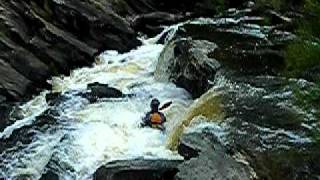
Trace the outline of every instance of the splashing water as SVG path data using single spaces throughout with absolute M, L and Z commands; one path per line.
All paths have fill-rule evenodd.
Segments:
M 185 90 L 178 88 L 172 83 L 156 81 L 153 76 L 160 53 L 165 46 L 155 43 L 158 37 L 144 41 L 144 45 L 128 53 L 120 54 L 115 51 L 107 51 L 100 55 L 99 60 L 92 68 L 83 68 L 73 71 L 69 77 L 56 77 L 52 78 L 53 91 L 68 95 L 68 99 L 59 107 L 56 119 L 52 123 L 46 116 L 41 120 L 49 123 L 42 123 L 36 118 L 50 107 L 46 103 L 45 96 L 48 92 L 43 93 L 22 107 L 24 111 L 25 117 L 3 131 L 0 135 L 0 141 L 15 142 L 2 150 L 0 147 L 0 178 L 11 179 L 21 178 L 30 179 L 39 179 L 44 172 L 50 170 L 58 173 L 60 179 L 90 179 L 95 170 L 101 165 L 113 160 L 138 158 L 159 159 L 181 159 L 178 154 L 167 149 L 165 145 L 167 134 L 176 125 L 179 118 L 192 101 L 189 94 Z M 173 105 L 164 111 L 168 120 L 166 124 L 167 132 L 163 133 L 157 130 L 146 128 L 139 128 L 138 126 L 144 114 L 149 108 L 149 101 L 155 96 L 162 102 L 173 101 Z M 91 104 L 85 99 L 67 92 L 86 90 L 87 83 L 100 82 L 119 89 L 125 93 L 134 94 L 134 97 L 120 99 L 102 99 L 96 103 Z M 166 29 L 175 33 L 177 26 Z M 19 140 L 19 136 L 25 136 Z

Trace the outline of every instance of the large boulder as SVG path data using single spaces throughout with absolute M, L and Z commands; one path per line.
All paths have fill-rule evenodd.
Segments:
M 273 75 L 280 75 L 286 69 L 285 58 L 285 51 L 287 46 L 295 37 L 292 33 L 280 30 L 275 26 L 256 25 L 259 22 L 264 22 L 264 17 L 252 14 L 258 13 L 251 9 L 237 10 L 232 9 L 226 12 L 223 16 L 214 18 L 199 18 L 183 24 L 179 26 L 175 34 L 167 44 L 160 56 L 156 72 L 157 78 L 161 80 L 168 80 L 189 91 L 194 97 L 198 97 L 205 92 L 209 88 L 211 83 L 215 80 L 215 76 L 218 71 L 233 77 L 246 76 Z
M 204 127 L 203 121 L 196 121 L 200 116 L 205 118 L 208 121 L 213 121 L 213 128 L 209 127 L 208 131 L 216 136 L 222 142 L 222 146 L 227 149 L 232 154 L 240 154 L 254 171 L 258 178 L 265 179 L 317 179 L 320 175 L 320 167 L 316 160 L 320 158 L 319 147 L 319 139 L 320 135 L 319 120 L 319 115 L 320 109 L 317 103 L 319 99 L 315 100 L 311 93 L 320 91 L 314 84 L 299 80 L 288 80 L 284 78 L 266 76 L 252 77 L 235 77 L 232 79 L 222 81 L 197 100 L 196 105 L 191 107 L 190 112 L 194 112 L 193 124 L 200 123 L 199 127 Z M 180 152 L 188 157 L 201 157 L 201 149 L 205 144 L 216 147 L 216 140 L 205 140 L 211 136 L 204 132 L 202 139 L 192 141 L 197 147 L 191 146 L 192 151 L 190 151 L 190 146 L 183 138 L 181 139 Z M 217 112 L 216 108 L 223 109 Z M 217 116 L 210 115 L 209 111 Z
M 276 75 L 282 72 L 286 66 L 284 57 L 286 48 L 289 43 L 296 37 L 289 32 L 282 31 L 273 26 L 258 26 L 254 20 L 260 21 L 264 18 L 256 16 L 249 16 L 245 13 L 235 15 L 232 17 L 209 19 L 199 19 L 193 23 L 188 23 L 180 27 L 176 37 L 190 37 L 195 40 L 206 40 L 216 43 L 217 48 L 209 54 L 209 57 L 216 59 L 221 64 L 223 68 L 231 70 L 241 75 L 264 75 L 262 74 Z
M 192 94 L 194 98 L 198 97 L 210 88 L 208 79 L 214 79 L 215 74 L 220 67 L 220 64 L 214 59 L 208 57 L 209 53 L 213 52 L 217 46 L 213 43 L 203 40 L 202 41 L 198 40 L 182 39 L 169 43 L 160 56 L 159 61 L 155 75 L 159 79 L 163 81 L 171 81 L 179 86 L 184 88 Z
M 124 94 L 119 90 L 115 88 L 111 87 L 110 88 L 108 84 L 103 84 L 96 82 L 94 83 L 88 84 L 88 90 L 89 90 L 91 95 L 97 98 L 119 98 L 124 97 Z
M 190 132 L 185 134 L 181 139 L 178 149 L 180 154 L 184 156 L 187 159 L 192 158 L 189 160 L 184 162 L 178 166 L 179 171 L 175 177 L 175 179 L 180 180 L 198 180 L 209 179 L 222 180 L 226 179 L 245 180 L 253 179 L 254 175 L 254 172 L 251 172 L 251 168 L 247 165 L 240 162 L 240 160 L 235 159 L 225 146 L 223 146 L 217 137 L 213 133 L 205 129 L 199 132 Z M 190 157 L 191 153 L 194 155 Z
M 177 166 L 183 161 L 179 160 L 152 160 L 137 159 L 133 160 L 124 160 L 114 161 L 106 164 L 97 169 L 93 176 L 95 180 L 157 180 L 168 179 L 168 180 L 172 179 L 177 172 Z

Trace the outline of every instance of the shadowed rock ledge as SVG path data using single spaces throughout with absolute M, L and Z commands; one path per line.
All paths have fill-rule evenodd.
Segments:
M 183 161 L 177 160 L 148 160 L 139 159 L 135 160 L 129 160 L 117 161 L 111 162 L 101 167 L 95 172 L 93 180 L 160 180 L 164 179 L 169 180 L 173 178 L 177 172 L 177 166 Z

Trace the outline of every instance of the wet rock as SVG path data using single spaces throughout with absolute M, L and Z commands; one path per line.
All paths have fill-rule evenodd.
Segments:
M 1 1 L 0 6 L 2 10 L 0 13 L 1 30 L 0 41 L 0 82 L 1 94 L 11 100 L 20 100 L 26 96 L 36 92 L 39 89 L 51 87 L 46 81 L 50 76 L 62 73 L 66 74 L 73 68 L 91 64 L 94 60 L 94 56 L 103 50 L 108 49 L 113 49 L 121 51 L 127 51 L 135 47 L 140 44 L 136 38 L 136 34 L 127 22 L 112 10 L 116 8 L 113 4 L 98 2 L 93 3 L 88 0 L 79 2 L 74 0 L 68 1 L 58 1 L 54 0 L 42 1 L 36 1 L 32 0 L 24 1 L 18 1 Z
M 21 109 L 18 105 L 17 103 L 2 103 L 4 104 L 0 104 L 0 132 L 1 132 L 8 126 L 14 123 L 16 120 L 24 118 L 23 117 L 22 111 Z
M 154 36 L 161 32 L 163 30 L 162 26 L 167 25 L 174 24 L 181 20 L 186 19 L 186 16 L 174 14 L 172 14 L 165 12 L 153 12 L 151 13 L 139 15 L 135 17 L 132 23 L 133 28 L 138 31 L 142 32 L 150 36 Z
M 11 124 L 10 121 L 10 114 L 12 110 L 13 107 L 9 105 L 5 104 L 1 104 L 0 107 L 0 132 L 2 132 L 5 128 L 6 127 L 10 124 Z
M 242 24 L 241 20 L 233 19 L 235 20 L 225 19 L 221 18 L 207 24 L 187 24 L 182 27 L 177 36 L 188 37 L 192 37 L 193 39 L 206 40 L 216 43 L 218 48 L 209 55 L 209 57 L 214 58 L 220 63 L 222 64 L 223 68 L 227 68 L 242 74 L 268 74 L 273 75 L 279 73 L 285 68 L 284 53 L 286 46 L 293 38 L 292 34 L 275 30 L 271 31 L 266 28 L 248 24 Z
M 121 98 L 125 96 L 121 91 L 115 88 L 111 87 L 110 88 L 108 84 L 103 84 L 97 82 L 89 84 L 88 84 L 87 88 L 90 92 L 86 95 L 89 99 L 93 99 L 91 101 L 94 99 L 99 98 Z
M 320 107 L 314 102 L 308 102 L 307 98 L 313 90 L 318 88 L 311 83 L 292 79 L 288 80 L 284 78 L 265 76 L 261 76 L 257 77 L 253 76 L 228 79 L 211 89 L 210 93 L 221 98 L 220 104 L 223 108 L 223 120 L 218 119 L 214 120 L 219 127 L 219 131 L 213 128 L 209 131 L 217 136 L 223 142 L 222 146 L 229 152 L 234 155 L 241 154 L 256 174 L 259 179 L 316 179 L 320 176 L 319 165 L 315 163 L 315 159 L 320 159 L 319 146 L 319 142 L 317 139 L 320 133 L 319 126 L 318 127 Z M 204 144 L 215 146 L 216 142 L 213 140 L 206 141 L 200 139 L 191 141 L 197 145 L 189 147 L 187 143 L 183 143 L 182 150 L 182 154 L 193 154 L 200 151 Z M 202 139 L 206 139 L 207 134 L 203 134 Z M 199 109 L 206 109 L 206 107 L 196 107 Z M 202 101 L 201 97 L 198 101 Z
M 198 132 L 188 133 L 183 136 L 180 143 L 178 148 L 180 154 L 184 156 L 187 160 L 190 158 L 189 154 L 194 154 L 194 152 L 199 152 L 199 155 L 195 156 L 189 160 L 184 162 L 178 166 L 179 171 L 175 177 L 175 179 L 180 180 L 189 180 L 215 179 L 219 180 L 230 179 L 240 179 L 238 180 L 252 179 L 251 176 L 250 167 L 237 161 L 219 141 L 217 137 L 213 133 L 208 130 L 202 130 L 202 132 Z M 189 149 L 186 151 L 186 147 Z
M 197 40 L 184 39 L 180 40 L 174 41 L 167 45 L 167 46 L 161 54 L 159 62 L 157 68 L 156 73 L 156 77 L 161 80 L 169 81 L 173 82 L 179 86 L 184 88 L 191 93 L 194 98 L 198 97 L 206 91 L 210 87 L 208 80 L 214 78 L 216 71 L 220 68 L 220 64 L 214 59 L 208 57 L 208 54 L 213 51 L 214 51 L 217 46 L 213 43 L 207 41 L 201 40 Z
M 47 171 L 46 173 L 41 176 L 40 180 L 59 180 L 59 176 L 55 173 L 51 171 Z
M 172 179 L 177 172 L 177 166 L 183 161 L 177 160 L 149 160 L 138 159 L 134 160 L 129 160 L 117 161 L 111 162 L 97 169 L 93 176 L 95 180 L 157 180 L 168 179 L 168 180 Z

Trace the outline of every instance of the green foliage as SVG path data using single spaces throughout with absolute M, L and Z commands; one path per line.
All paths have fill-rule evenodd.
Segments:
M 300 20 L 299 27 L 297 31 L 298 39 L 288 46 L 286 53 L 287 75 L 293 77 L 299 76 L 302 72 L 307 70 L 315 66 L 320 66 L 320 38 L 319 40 L 320 34 L 320 2 L 317 0 L 306 0 L 304 5 L 305 17 Z
M 303 89 L 297 87 L 294 89 L 294 93 L 296 101 L 296 105 L 302 108 L 308 114 L 313 116 L 315 120 L 315 122 L 310 122 L 312 123 L 316 123 L 317 127 L 315 127 L 312 131 L 310 136 L 316 144 L 316 145 L 320 147 L 320 103 L 319 105 L 320 99 L 320 81 L 313 86 Z
M 287 73 L 288 76 L 293 77 L 298 76 L 304 71 L 317 65 L 320 65 L 320 42 L 318 41 L 310 41 L 302 39 L 299 39 L 294 42 L 288 46 L 286 54 Z

